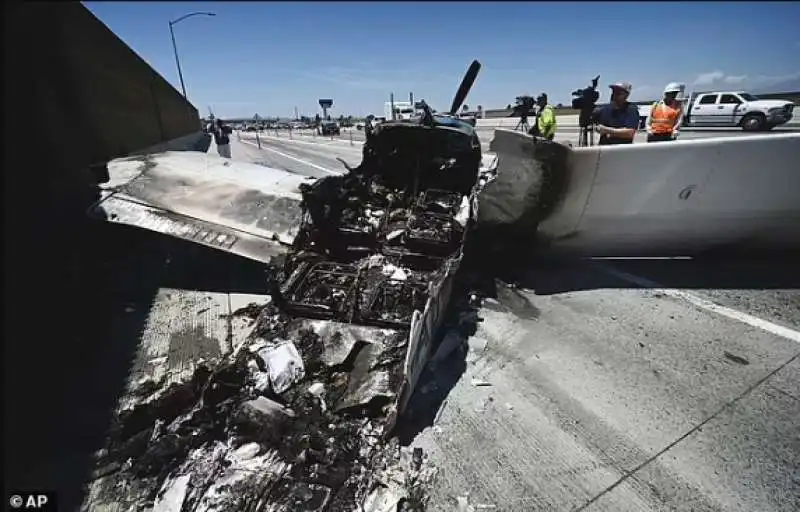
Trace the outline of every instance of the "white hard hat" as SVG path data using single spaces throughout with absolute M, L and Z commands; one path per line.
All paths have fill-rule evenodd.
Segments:
M 674 83 L 670 83 L 666 86 L 664 90 L 664 94 L 671 93 L 680 93 L 685 88 L 684 84 L 676 83 L 678 82 L 672 82 Z

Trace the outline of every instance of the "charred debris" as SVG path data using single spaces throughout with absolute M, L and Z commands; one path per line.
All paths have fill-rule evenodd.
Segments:
M 419 122 L 385 122 L 365 144 L 362 164 L 343 175 L 327 177 L 301 187 L 303 220 L 298 236 L 282 262 L 270 272 L 270 302 L 263 308 L 248 308 L 240 313 L 253 316 L 253 330 L 245 342 L 218 360 L 199 363 L 188 380 L 167 389 L 139 389 L 146 398 L 120 412 L 105 449 L 98 454 L 97 472 L 84 508 L 88 510 L 273 510 L 301 511 L 390 510 L 424 510 L 421 453 L 406 454 L 389 435 L 406 404 L 444 318 L 469 227 L 480 177 L 481 148 L 472 126 L 453 117 L 427 115 Z M 480 66 L 474 62 L 451 109 L 457 112 Z

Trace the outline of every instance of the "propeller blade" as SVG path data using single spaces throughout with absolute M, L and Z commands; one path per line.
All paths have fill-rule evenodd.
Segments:
M 452 115 L 456 114 L 466 99 L 467 96 L 472 87 L 481 67 L 480 61 L 474 60 L 471 64 L 466 73 L 456 93 L 449 113 Z

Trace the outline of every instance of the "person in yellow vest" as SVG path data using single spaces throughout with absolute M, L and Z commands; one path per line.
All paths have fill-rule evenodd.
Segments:
M 553 140 L 557 127 L 556 117 L 553 106 L 548 103 L 548 98 L 546 93 L 541 93 L 536 99 L 537 106 L 539 107 L 536 123 L 531 129 L 529 133 L 549 140 Z
M 653 104 L 651 108 L 647 124 L 647 142 L 671 141 L 677 138 L 682 121 L 684 112 L 682 103 L 678 98 L 678 94 L 682 92 L 683 86 L 677 83 L 669 83 L 664 90 L 664 95 L 662 100 Z

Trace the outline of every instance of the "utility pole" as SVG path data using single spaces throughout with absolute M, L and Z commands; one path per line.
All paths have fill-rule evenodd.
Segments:
M 294 117 L 296 121 L 299 120 L 298 109 L 299 108 L 295 106 L 294 109 Z

